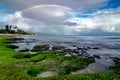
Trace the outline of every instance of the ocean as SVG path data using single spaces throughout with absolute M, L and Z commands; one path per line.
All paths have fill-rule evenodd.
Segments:
M 14 43 L 20 46 L 20 49 L 30 48 L 31 50 L 35 45 L 42 44 L 40 45 L 45 44 L 56 45 L 60 45 L 65 46 L 72 48 L 75 44 L 76 45 L 80 47 L 85 47 L 83 46 L 92 47 L 97 47 L 100 49 L 96 50 L 91 50 L 87 52 L 93 54 L 99 54 L 103 55 L 101 54 L 108 55 L 118 55 L 116 56 L 120 55 L 120 36 L 62 36 L 58 35 L 60 36 L 52 35 L 38 35 L 34 36 L 20 36 L 25 39 L 24 41 L 19 43 Z

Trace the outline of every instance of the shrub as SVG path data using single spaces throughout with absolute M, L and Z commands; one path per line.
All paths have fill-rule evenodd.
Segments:
M 0 33 L 6 33 L 6 30 L 4 29 L 0 29 Z

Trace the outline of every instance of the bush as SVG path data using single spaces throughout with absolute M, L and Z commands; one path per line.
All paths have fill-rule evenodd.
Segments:
M 9 30 L 9 33 L 14 34 L 17 32 L 15 30 L 11 30 L 10 32 Z
M 0 29 L 0 33 L 7 33 L 5 29 Z

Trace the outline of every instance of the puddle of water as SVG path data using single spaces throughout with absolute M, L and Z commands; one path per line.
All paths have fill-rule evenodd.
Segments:
M 43 72 L 39 74 L 36 76 L 37 78 L 42 77 L 46 77 L 58 75 L 58 73 L 57 72 L 47 71 L 45 72 Z
M 88 74 L 96 72 L 103 72 L 108 70 L 110 66 L 116 65 L 115 64 L 111 58 L 107 57 L 101 57 L 100 59 L 96 59 L 96 61 L 95 62 L 91 64 L 87 67 L 84 69 L 79 70 L 75 72 L 71 72 L 71 74 L 79 74 L 83 73 L 84 74 Z

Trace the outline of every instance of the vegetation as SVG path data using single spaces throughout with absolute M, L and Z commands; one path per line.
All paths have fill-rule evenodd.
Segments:
M 62 53 L 59 51 L 54 51 L 56 52 L 51 51 L 45 52 L 39 52 L 36 54 L 26 54 L 21 52 L 15 51 L 13 49 L 6 47 L 10 45 L 5 43 L 8 42 L 12 41 L 10 40 L 6 40 L 6 37 L 2 36 L 0 36 L 0 80 L 107 80 L 119 80 L 120 78 L 120 73 L 119 69 L 120 65 L 120 61 L 116 59 L 115 61 L 116 65 L 115 67 L 111 67 L 109 71 L 102 73 L 84 74 L 75 74 L 73 75 L 69 73 L 72 71 L 74 71 L 85 68 L 87 66 L 91 63 L 95 61 L 94 60 L 93 58 L 84 58 L 70 57 L 66 57 L 58 53 Z M 36 78 L 37 75 L 42 72 L 46 72 L 44 71 L 57 71 L 59 75 L 58 76 L 54 76 L 43 78 Z
M 30 34 L 26 32 L 21 29 L 20 29 L 17 27 L 15 27 L 11 25 L 5 25 L 4 29 L 0 29 L 0 33 L 11 34 Z
M 31 51 L 33 52 L 37 52 L 49 50 L 49 45 L 37 45 L 34 47 L 33 48 Z

